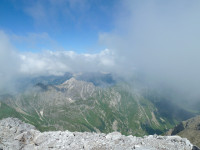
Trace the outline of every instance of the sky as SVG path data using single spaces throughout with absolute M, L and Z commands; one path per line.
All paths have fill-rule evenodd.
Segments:
M 101 32 L 106 32 L 112 30 L 113 22 L 115 15 L 114 11 L 117 4 L 119 0 L 108 0 L 110 1 L 102 0 L 41 0 L 0 0 L 0 29 L 4 31 L 11 36 L 12 40 L 16 47 L 20 51 L 24 51 L 39 52 L 43 50 L 49 49 L 58 50 L 73 50 L 79 53 L 88 52 L 97 52 L 106 47 L 99 45 L 98 42 L 98 34 Z
M 145 79 L 154 84 L 164 84 L 179 90 L 190 95 L 200 96 L 200 37 L 200 0 L 170 0 L 166 1 L 156 0 L 78 0 L 0 0 L 0 69 L 1 67 L 0 78 L 6 77 L 6 79 L 0 81 L 0 85 L 5 85 L 15 77 L 23 75 L 33 76 L 48 75 L 61 75 L 66 72 L 109 72 L 123 77 L 129 79 L 135 74 L 142 75 Z

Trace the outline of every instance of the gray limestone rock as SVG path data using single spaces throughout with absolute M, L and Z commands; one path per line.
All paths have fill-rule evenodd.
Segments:
M 131 135 L 129 136 L 125 136 L 118 132 L 109 133 L 107 135 L 103 133 L 73 132 L 66 131 L 62 132 L 61 131 L 49 132 L 44 132 L 42 133 L 36 130 L 34 126 L 24 123 L 18 119 L 12 118 L 8 118 L 0 121 L 0 149 L 7 150 L 17 150 L 21 149 L 22 150 L 49 150 L 47 149 L 54 150 L 72 150 L 70 149 L 77 150 L 111 150 L 109 149 L 118 150 L 158 150 L 162 149 L 167 150 L 198 150 L 198 147 L 192 145 L 186 138 L 182 138 L 178 136 L 162 136 L 152 135 L 141 137 L 136 137 Z

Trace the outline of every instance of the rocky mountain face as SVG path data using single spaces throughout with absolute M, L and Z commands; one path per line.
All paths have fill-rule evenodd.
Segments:
M 152 135 L 141 137 L 136 137 L 131 135 L 127 136 L 122 135 L 118 132 L 114 132 L 107 134 L 102 133 L 74 132 L 65 131 L 61 132 L 62 131 L 46 132 L 41 132 L 35 129 L 35 127 L 29 124 L 24 123 L 18 119 L 14 118 L 8 118 L 0 121 L 0 149 L 7 150 L 11 149 L 14 150 L 34 150 L 32 149 L 39 150 L 47 149 L 55 150 L 59 149 L 60 150 L 72 150 L 70 149 L 77 150 L 111 150 L 109 149 L 118 150 L 130 150 L 134 149 L 141 150 L 162 150 L 160 149 L 169 150 L 198 150 L 198 148 L 192 145 L 186 138 L 182 138 L 178 136 L 162 136 Z
M 200 116 L 196 116 L 196 117 L 190 119 L 182 122 L 176 126 L 172 129 L 167 132 L 168 135 L 178 135 L 185 138 L 189 139 L 192 143 L 200 147 Z
M 24 92 L 16 95 L 4 95 L 0 97 L 0 119 L 11 116 L 19 118 L 33 125 L 41 131 L 60 130 L 79 131 L 98 132 L 109 133 L 114 131 L 118 131 L 125 135 L 131 135 L 142 136 L 148 134 L 153 134 L 155 133 L 160 134 L 175 126 L 178 122 L 189 118 L 192 115 L 186 111 L 174 106 L 169 105 L 169 102 L 161 101 L 158 97 L 152 96 L 143 96 L 143 94 L 126 83 L 118 83 L 114 85 L 101 87 L 102 86 L 96 86 L 91 82 L 78 80 L 73 77 L 61 84 L 49 85 L 41 83 L 37 83 L 34 87 L 30 88 Z

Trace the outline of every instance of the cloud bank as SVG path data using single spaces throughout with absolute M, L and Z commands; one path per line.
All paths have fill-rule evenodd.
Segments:
M 108 49 L 103 50 L 98 53 L 91 54 L 87 53 L 77 53 L 73 51 L 59 51 L 45 50 L 41 52 L 23 52 L 17 51 L 11 42 L 12 36 L 7 35 L 4 31 L 0 31 L 0 69 L 1 67 L 0 76 L 0 91 L 14 90 L 15 85 L 15 81 L 22 77 L 30 77 L 45 76 L 54 75 L 59 76 L 64 74 L 67 72 L 75 73 L 86 72 L 110 72 L 115 65 L 114 58 L 114 53 Z
M 117 57 L 116 59 L 117 66 L 121 66 L 120 69 L 121 72 L 133 73 L 134 71 L 142 73 L 149 81 L 159 84 L 166 84 L 173 88 L 180 89 L 189 95 L 190 93 L 199 95 L 200 87 L 200 70 L 198 69 L 200 66 L 200 58 L 199 60 L 200 52 L 200 19 L 200 1 L 196 0 L 189 1 L 185 0 L 170 1 L 162 1 L 156 0 L 150 1 L 146 0 L 142 1 L 124 0 L 120 6 L 121 11 L 118 16 L 115 29 L 109 33 L 104 33 L 100 34 L 100 41 L 106 45 L 110 49 L 115 51 Z
M 111 32 L 100 33 L 99 38 L 100 43 L 108 48 L 107 49 L 95 54 L 81 54 L 71 51 L 53 51 L 49 50 L 36 53 L 21 53 L 11 50 L 13 49 L 6 34 L 1 31 L 0 38 L 0 46 L 1 58 L 0 66 L 2 69 L 1 76 L 12 74 L 20 74 L 37 76 L 38 75 L 60 75 L 66 72 L 87 72 L 98 71 L 114 73 L 124 77 L 130 77 L 134 74 L 138 73 L 143 75 L 145 79 L 153 83 L 160 84 L 166 84 L 188 94 L 199 96 L 200 87 L 199 82 L 200 84 L 200 41 L 200 19 L 200 1 L 196 0 L 189 1 L 185 0 L 170 1 L 160 1 L 156 0 L 150 1 L 146 0 L 142 1 L 124 0 L 119 5 L 116 16 L 115 26 Z
M 12 45 L 10 41 L 9 36 L 4 32 L 0 30 L 0 55 L 1 59 L 0 60 L 1 76 L 7 77 L 11 75 L 15 76 L 18 75 L 36 76 L 45 75 L 62 75 L 66 72 L 82 72 L 101 71 L 108 72 L 115 65 L 114 58 L 114 53 L 108 49 L 103 50 L 98 53 L 93 54 L 85 53 L 81 54 L 73 51 L 55 51 L 47 50 L 40 52 L 32 53 L 34 52 L 20 52 L 16 50 Z
M 18 55 L 15 52 L 14 48 L 11 43 L 10 44 L 9 37 L 2 31 L 0 31 L 0 90 L 4 90 L 9 87 L 13 86 L 11 85 L 19 71 L 20 63 L 20 61 L 18 57 L 15 57 Z
M 109 71 L 112 66 L 113 68 L 114 64 L 113 59 L 112 52 L 107 49 L 95 54 L 80 54 L 76 53 L 73 51 L 45 51 L 41 53 L 32 53 L 20 54 L 21 64 L 20 68 L 20 72 L 24 74 L 36 75 L 62 75 L 66 72 L 70 72 L 74 73 L 81 72 L 102 71 Z

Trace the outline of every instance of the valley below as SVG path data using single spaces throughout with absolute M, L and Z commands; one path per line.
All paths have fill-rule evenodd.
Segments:
M 84 132 L 97 133 L 92 136 L 101 136 L 101 134 L 108 134 L 114 132 L 119 133 L 126 136 L 130 135 L 140 137 L 147 135 L 163 135 L 170 129 L 171 129 L 181 122 L 197 115 L 173 103 L 167 99 L 148 90 L 142 91 L 135 88 L 126 82 L 115 82 L 109 78 L 106 80 L 108 76 L 101 82 L 94 82 L 99 80 L 93 80 L 89 81 L 82 77 L 70 77 L 63 82 L 63 78 L 60 79 L 48 80 L 48 82 L 42 82 L 39 79 L 25 90 L 16 94 L 2 94 L 0 97 L 0 119 L 11 117 L 18 118 L 27 123 L 34 125 L 38 131 L 36 132 L 55 131 Z M 59 132 L 55 132 L 56 135 Z

